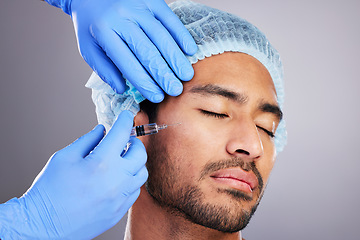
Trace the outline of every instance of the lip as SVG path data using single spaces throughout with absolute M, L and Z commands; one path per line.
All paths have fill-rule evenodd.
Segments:
M 209 177 L 213 178 L 216 181 L 222 184 L 224 184 L 236 189 L 247 192 L 252 193 L 252 192 L 258 185 L 258 181 L 254 173 L 245 171 L 240 168 L 230 168 L 228 169 L 222 169 L 215 172 Z

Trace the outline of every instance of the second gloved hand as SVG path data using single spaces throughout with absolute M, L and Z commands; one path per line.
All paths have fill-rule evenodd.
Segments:
M 78 41 L 80 53 L 93 70 L 118 93 L 122 93 L 125 88 L 123 76 L 130 81 L 143 96 L 153 102 L 161 102 L 164 96 L 163 91 L 172 96 L 179 95 L 182 91 L 182 84 L 179 80 L 187 81 L 191 79 L 194 73 L 191 65 L 184 54 L 192 55 L 196 53 L 197 49 L 195 42 L 185 27 L 163 0 L 45 0 L 55 6 L 61 7 L 64 11 L 72 16 Z
M 67 147 L 59 151 L 53 155 L 28 191 L 19 199 L 15 198 L 0 206 L 0 235 L 4 240 L 13 239 L 92 239 L 117 223 L 132 205 L 139 195 L 141 186 L 145 183 L 148 175 L 145 165 L 146 159 L 146 151 L 140 140 L 135 138 L 131 140 L 131 146 L 124 156 L 120 156 L 129 138 L 133 122 L 133 118 L 130 112 L 124 111 L 119 117 L 107 136 L 103 138 L 104 132 L 104 127 L 100 125 Z

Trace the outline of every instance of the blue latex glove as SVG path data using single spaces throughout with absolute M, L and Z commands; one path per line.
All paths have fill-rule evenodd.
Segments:
M 5 240 L 28 239 L 91 239 L 105 231 L 117 223 L 136 200 L 140 192 L 140 188 L 146 180 L 148 175 L 145 165 L 146 159 L 146 151 L 141 141 L 135 138 L 131 140 L 131 146 L 124 156 L 120 157 L 121 152 L 128 141 L 133 122 L 133 117 L 129 111 L 122 112 L 115 124 L 106 137 L 104 137 L 104 127 L 99 125 L 70 145 L 54 154 L 26 193 L 20 199 L 14 198 L 5 203 L 0 205 L 0 239 Z
M 191 65 L 183 53 L 190 55 L 196 54 L 197 46 L 190 34 L 178 18 L 170 9 L 163 0 L 45 0 L 50 4 L 62 8 L 64 12 L 72 16 L 78 41 L 80 53 L 93 70 L 118 93 L 122 93 L 125 88 L 124 77 L 130 81 L 140 92 L 146 98 L 153 102 L 161 102 L 164 96 L 162 89 L 169 95 L 176 96 L 182 92 L 183 87 L 179 79 L 186 81 L 192 79 L 194 72 Z

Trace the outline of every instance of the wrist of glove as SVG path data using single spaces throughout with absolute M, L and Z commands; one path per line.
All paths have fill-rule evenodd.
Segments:
M 2 240 L 15 239 L 13 240 L 21 239 L 21 234 L 15 227 L 14 229 L 14 224 L 17 224 L 17 226 L 22 226 L 26 224 L 27 220 L 27 216 L 18 198 L 12 198 L 14 199 L 10 199 L 7 203 L 0 204 L 0 237 Z
M 71 15 L 71 4 L 72 0 L 44 0 L 51 5 L 62 9 L 66 14 Z
M 36 188 L 33 188 L 21 198 L 14 198 L 5 203 L 0 205 L 0 239 L 4 240 L 8 240 L 47 239 L 66 239 L 66 236 L 62 236 L 62 226 L 66 224 L 63 217 L 61 223 L 59 220 L 58 215 L 63 213 L 59 208 L 55 210 L 55 209 L 47 197 L 42 195 Z

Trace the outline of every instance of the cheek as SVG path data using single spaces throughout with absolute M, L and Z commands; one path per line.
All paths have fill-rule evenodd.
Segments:
M 164 105 L 162 109 L 160 109 L 157 121 L 159 125 L 163 123 L 167 124 L 180 123 L 182 124 L 170 127 L 158 133 L 158 134 L 163 139 L 173 163 L 177 165 L 178 170 L 186 174 L 188 178 L 191 176 L 197 178 L 203 168 L 209 161 L 213 161 L 221 158 L 220 154 L 224 154 L 224 143 L 221 144 L 221 140 L 224 139 L 224 131 L 217 131 L 214 128 L 214 124 L 209 124 L 209 121 L 193 109 L 182 109 L 181 106 L 187 105 L 185 103 L 181 105 L 180 104 Z
M 201 149 L 201 143 L 194 138 L 194 131 L 190 128 L 182 126 L 178 128 L 171 131 L 169 130 L 164 138 L 171 163 L 175 168 L 179 172 L 177 173 L 187 176 L 183 179 L 193 178 L 199 170 L 199 165 L 202 157 L 200 149 Z
M 217 140 L 221 139 L 216 137 L 202 124 L 193 124 L 198 121 L 183 117 L 184 118 L 178 119 L 182 124 L 173 128 L 169 128 L 163 135 L 164 143 L 166 143 L 167 149 L 172 163 L 181 174 L 187 176 L 183 179 L 195 180 L 198 179 L 201 171 L 204 166 L 215 157 L 215 153 L 219 144 Z

